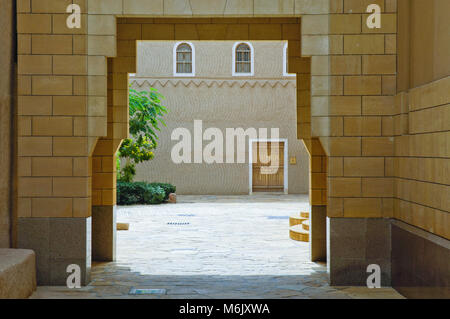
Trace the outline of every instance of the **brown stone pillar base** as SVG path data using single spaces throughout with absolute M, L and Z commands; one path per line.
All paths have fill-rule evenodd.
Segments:
M 327 258 L 326 253 L 326 221 L 327 217 L 326 206 L 320 206 L 314 205 L 311 207 L 310 222 L 310 258 L 312 262 L 319 261 L 326 261 Z
M 95 261 L 114 261 L 116 257 L 116 206 L 92 206 L 92 259 Z
M 392 220 L 392 286 L 403 295 L 408 298 L 435 298 L 450 299 L 450 241 L 421 229 L 397 220 Z
M 91 258 L 91 218 L 18 218 L 18 248 L 30 249 L 34 251 L 36 255 L 37 285 L 65 286 L 69 275 L 66 271 L 68 266 L 72 264 L 79 265 L 81 272 L 81 285 L 87 285 L 90 280 Z
M 327 218 L 327 265 L 330 283 L 333 286 L 367 286 L 367 277 L 371 274 L 367 272 L 367 266 L 371 264 L 376 264 L 380 266 L 381 270 L 381 285 L 387 287 L 391 286 L 391 228 L 390 219 L 386 218 Z

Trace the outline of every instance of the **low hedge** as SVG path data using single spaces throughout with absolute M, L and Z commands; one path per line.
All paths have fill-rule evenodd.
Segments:
M 125 182 L 117 181 L 117 201 L 118 205 L 148 204 L 159 204 L 167 200 L 171 192 L 175 192 L 176 189 L 173 185 L 160 183 L 133 182 Z

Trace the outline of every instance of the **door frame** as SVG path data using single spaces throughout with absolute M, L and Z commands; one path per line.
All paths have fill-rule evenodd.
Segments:
M 284 188 L 284 194 L 288 194 L 288 163 L 289 165 L 288 158 L 288 138 L 268 139 L 256 139 L 249 139 L 249 195 L 253 195 L 253 160 L 252 162 L 253 156 L 253 148 L 252 146 L 254 142 L 284 142 L 284 176 L 283 180 Z

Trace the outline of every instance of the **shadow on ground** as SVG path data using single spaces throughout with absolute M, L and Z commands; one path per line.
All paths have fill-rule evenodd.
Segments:
M 258 275 L 240 276 L 194 275 L 185 276 L 181 275 L 176 276 L 166 275 L 144 275 L 140 273 L 131 271 L 129 267 L 121 267 L 113 263 L 96 263 L 92 270 L 92 282 L 87 286 L 80 289 L 69 289 L 65 287 L 39 287 L 31 298 L 107 298 L 120 299 L 124 298 L 139 299 L 343 299 L 366 298 L 400 298 L 402 297 L 391 288 L 371 289 L 363 287 L 330 287 L 327 282 L 327 275 L 323 265 L 318 264 L 310 275 L 256 276 Z M 143 295 L 129 295 L 131 288 L 148 289 L 165 289 L 165 294 Z

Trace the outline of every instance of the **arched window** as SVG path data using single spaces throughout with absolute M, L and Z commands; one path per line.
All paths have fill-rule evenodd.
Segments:
M 288 73 L 288 68 L 289 62 L 288 64 L 289 59 L 288 50 L 288 42 L 286 42 L 284 46 L 283 53 L 283 76 L 289 77 L 293 76 L 297 76 L 296 75 L 295 73 Z
M 245 43 L 235 43 L 233 50 L 233 76 L 254 76 L 254 54 L 252 45 L 247 42 Z
M 192 43 L 182 42 L 175 44 L 174 49 L 174 76 L 195 76 L 195 49 Z

